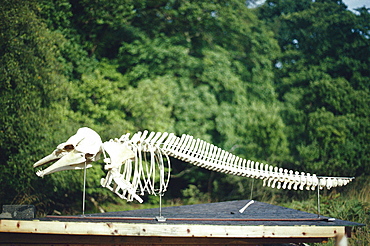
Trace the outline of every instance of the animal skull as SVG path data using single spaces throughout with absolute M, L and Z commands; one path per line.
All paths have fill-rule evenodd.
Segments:
M 37 167 L 51 162 L 57 160 L 55 163 L 43 170 L 36 171 L 36 174 L 41 177 L 56 172 L 64 170 L 80 169 L 87 168 L 91 167 L 90 163 L 99 159 L 102 152 L 102 141 L 100 137 L 96 132 L 89 128 L 83 127 L 78 130 L 76 134 L 72 136 L 64 143 L 59 144 L 55 150 L 49 155 L 40 160 L 33 165 L 33 167 Z

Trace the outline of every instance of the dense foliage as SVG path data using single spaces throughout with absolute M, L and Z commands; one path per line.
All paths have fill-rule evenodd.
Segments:
M 322 175 L 355 176 L 370 175 L 369 134 L 370 13 L 367 8 L 358 9 L 356 13 L 349 11 L 341 1 L 280 0 L 266 1 L 264 5 L 251 9 L 241 0 L 194 1 L 174 0 L 165 1 L 127 0 L 102 1 L 94 0 L 39 0 L 4 0 L 0 7 L 0 107 L 0 160 L 2 165 L 0 203 L 32 203 L 49 213 L 55 210 L 73 213 L 79 207 L 82 185 L 81 172 L 61 172 L 39 179 L 31 165 L 76 132 L 79 127 L 86 126 L 93 128 L 106 140 L 143 129 L 189 134 L 210 142 L 241 157 Z M 214 201 L 249 198 L 251 181 L 244 178 L 229 176 L 208 171 L 175 161 L 170 190 L 166 196 L 170 200 L 182 199 L 186 201 Z M 88 197 L 92 204 L 111 202 L 114 197 L 98 185 L 103 172 L 99 163 L 88 172 Z M 259 183 L 254 186 L 253 197 L 271 197 L 280 192 L 261 188 Z M 282 193 L 287 199 L 292 194 Z

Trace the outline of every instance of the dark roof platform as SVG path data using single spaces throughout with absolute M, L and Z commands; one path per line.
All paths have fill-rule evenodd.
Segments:
M 41 220 L 53 220 L 57 219 L 61 221 L 111 221 L 131 223 L 164 223 L 155 219 L 160 216 L 164 217 L 166 224 L 197 224 L 220 225 L 249 225 L 258 226 L 262 225 L 277 226 L 293 226 L 297 225 L 328 226 L 357 226 L 361 224 L 340 220 L 319 215 L 300 211 L 270 204 L 254 201 L 241 213 L 240 210 L 251 201 L 249 200 L 241 200 L 237 201 L 233 201 L 214 203 L 166 207 L 161 209 L 157 208 L 103 213 L 93 214 L 88 214 L 84 216 L 49 216 Z
M 113 212 L 75 216 L 49 216 L 42 218 L 24 220 L 6 219 L 0 220 L 0 243 L 22 243 L 21 238 L 27 238 L 33 242 L 51 243 L 56 240 L 61 243 L 74 244 L 92 243 L 96 244 L 113 245 L 174 244 L 181 245 L 202 244 L 246 244 L 261 245 L 267 243 L 321 242 L 333 237 L 338 241 L 344 240 L 350 235 L 352 226 L 363 226 L 362 224 L 326 217 L 260 202 L 247 200 L 225 202 L 147 209 Z

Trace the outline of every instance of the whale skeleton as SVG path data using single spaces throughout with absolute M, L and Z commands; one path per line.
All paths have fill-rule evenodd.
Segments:
M 264 186 L 280 189 L 311 190 L 336 187 L 346 185 L 354 179 L 353 177 L 327 177 L 285 169 L 241 158 L 230 153 L 212 144 L 185 134 L 179 137 L 172 133 L 151 132 L 147 131 L 137 132 L 130 137 L 130 133 L 123 135 L 118 139 L 113 139 L 103 143 L 99 135 L 92 129 L 85 127 L 78 129 L 76 134 L 69 138 L 65 143 L 59 144 L 51 154 L 36 162 L 33 166 L 38 167 L 56 160 L 56 162 L 43 170 L 39 170 L 35 173 L 41 177 L 58 171 L 90 168 L 92 162 L 97 161 L 103 153 L 105 164 L 104 168 L 107 172 L 106 177 L 101 179 L 101 185 L 107 188 L 123 199 L 130 201 L 136 200 L 143 203 L 141 196 L 146 192 L 153 195 L 162 195 L 167 189 L 169 183 L 171 167 L 170 157 L 213 171 L 256 179 L 262 179 Z

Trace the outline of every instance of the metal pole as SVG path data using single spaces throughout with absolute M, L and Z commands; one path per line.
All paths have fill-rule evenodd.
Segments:
M 159 200 L 160 198 L 159 203 L 159 216 L 156 216 L 156 220 L 159 222 L 165 222 L 166 220 L 166 218 L 162 216 L 162 195 L 164 194 L 160 193 L 159 194 Z
M 159 204 L 160 202 L 159 207 L 160 205 L 159 210 L 159 216 L 162 217 L 162 194 L 159 194 L 160 201 Z
M 320 187 L 318 183 L 317 188 L 317 208 L 318 218 L 320 218 Z
M 253 197 L 253 191 L 254 183 L 254 179 L 252 179 L 251 182 L 252 183 L 251 186 L 250 199 L 251 201 Z
M 84 218 L 85 214 L 85 208 L 86 192 L 86 172 L 87 174 L 86 166 L 86 162 L 85 160 L 84 171 L 84 176 L 83 191 L 83 196 L 82 200 L 83 198 L 82 205 L 82 215 Z

